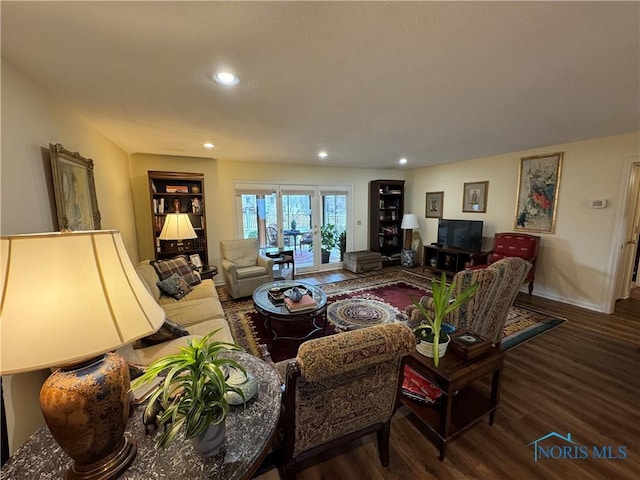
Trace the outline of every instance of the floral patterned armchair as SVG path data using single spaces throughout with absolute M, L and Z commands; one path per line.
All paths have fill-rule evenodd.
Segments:
M 295 359 L 281 362 L 277 365 L 278 370 L 286 370 L 283 419 L 284 427 L 283 445 L 284 449 L 283 476 L 285 480 L 295 479 L 297 462 L 336 445 L 377 431 L 379 455 L 382 465 L 389 465 L 389 439 L 391 418 L 397 406 L 397 400 L 401 384 L 405 356 L 415 350 L 415 337 L 408 327 L 400 323 L 391 323 L 342 333 L 308 341 L 302 344 Z

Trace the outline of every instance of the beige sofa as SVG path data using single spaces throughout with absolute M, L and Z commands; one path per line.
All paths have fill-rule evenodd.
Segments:
M 216 329 L 220 329 L 213 338 L 214 340 L 235 343 L 224 314 L 213 280 L 207 279 L 194 286 L 192 291 L 179 300 L 165 294 L 156 286 L 159 279 L 157 272 L 148 260 L 139 263 L 136 267 L 137 273 L 152 296 L 164 310 L 168 319 L 184 327 L 191 335 L 171 340 L 160 344 L 138 349 L 134 349 L 132 344 L 123 347 L 117 351 L 129 362 L 142 365 L 147 365 L 156 359 L 174 353 L 178 353 L 178 347 L 186 344 L 187 339 L 197 336 L 205 335 Z

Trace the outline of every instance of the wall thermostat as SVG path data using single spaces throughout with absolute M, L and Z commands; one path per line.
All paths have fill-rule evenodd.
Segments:
M 591 201 L 591 208 L 605 208 L 607 205 L 607 200 L 605 199 L 596 199 Z

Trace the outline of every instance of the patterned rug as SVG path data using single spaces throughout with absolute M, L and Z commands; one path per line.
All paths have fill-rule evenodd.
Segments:
M 393 322 L 396 316 L 399 312 L 396 308 L 386 304 L 381 301 L 359 298 L 341 300 L 330 304 L 327 309 L 327 318 L 334 326 L 340 330 L 352 330 L 367 327 L 378 324 Z
M 411 296 L 419 298 L 430 290 L 431 279 L 406 271 L 394 271 L 372 276 L 338 282 L 319 286 L 327 294 L 329 303 L 327 310 L 327 334 L 333 334 L 340 331 L 392 321 L 411 304 Z M 294 340 L 283 340 L 272 341 L 262 318 L 254 309 L 251 298 L 237 301 L 225 301 L 224 293 L 221 298 L 232 333 L 237 343 L 253 354 L 258 354 L 258 343 L 266 344 L 273 360 L 277 361 L 294 357 L 301 342 Z M 567 320 L 516 305 L 510 310 L 501 346 L 502 350 L 512 348 L 560 325 Z M 298 332 L 292 331 L 291 336 L 304 336 L 304 331 Z M 304 325 L 299 326 L 303 329 L 308 328 Z

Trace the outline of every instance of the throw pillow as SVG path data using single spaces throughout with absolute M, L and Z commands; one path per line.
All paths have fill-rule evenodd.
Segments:
M 189 332 L 176 323 L 166 318 L 159 330 L 148 336 L 138 340 L 133 344 L 133 348 L 136 349 L 147 347 L 189 335 Z
M 188 293 L 193 290 L 190 284 L 182 277 L 178 273 L 174 273 L 169 277 L 161 281 L 157 282 L 157 286 L 164 292 L 169 295 L 178 300 L 185 296 Z
M 185 255 L 181 255 L 169 260 L 164 260 L 152 261 L 151 264 L 158 274 L 160 280 L 165 280 L 175 273 L 179 274 L 187 282 L 192 286 L 201 283 L 199 276 L 194 273 Z

